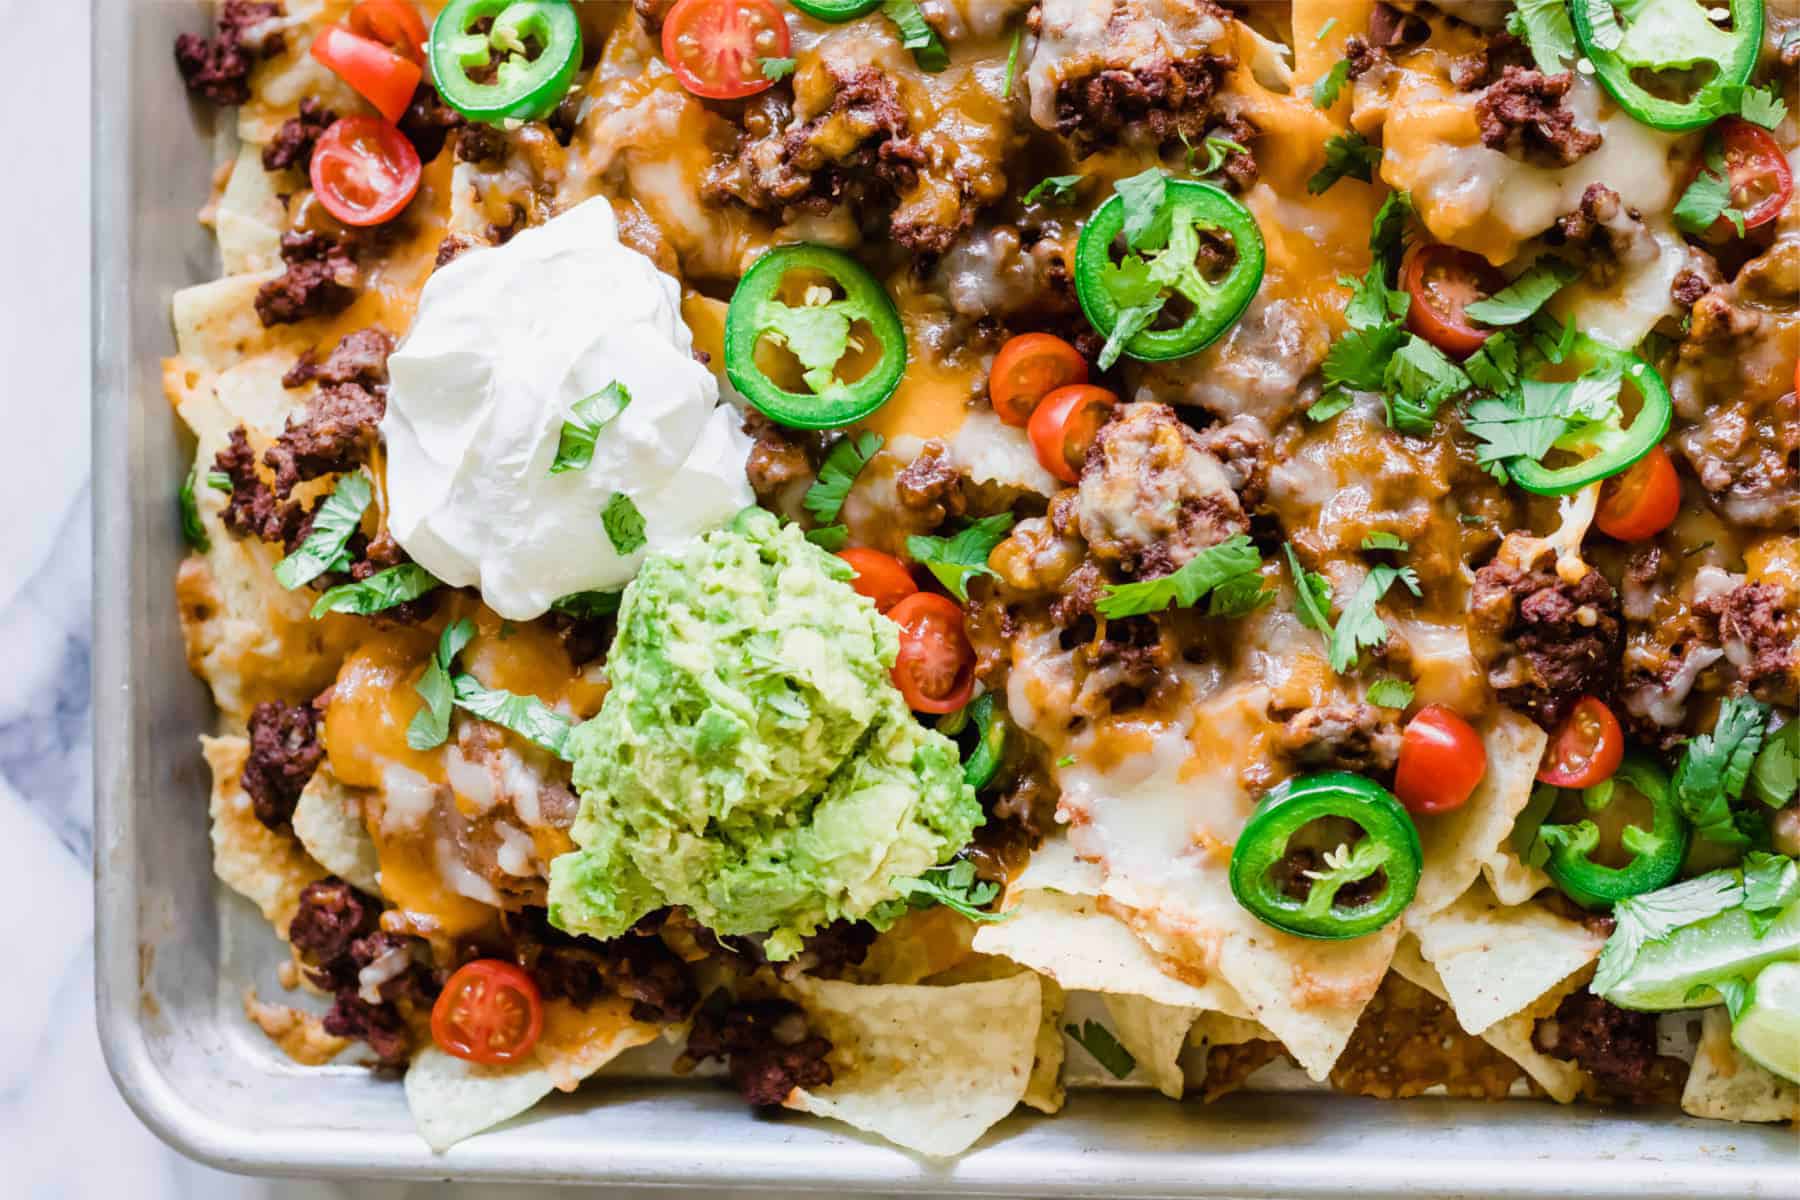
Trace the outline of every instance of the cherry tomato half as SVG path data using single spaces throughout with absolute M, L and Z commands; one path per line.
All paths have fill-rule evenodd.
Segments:
M 370 102 L 389 122 L 398 122 L 405 113 L 422 78 L 420 63 L 396 53 L 380 42 L 361 36 L 341 26 L 329 26 L 318 34 L 311 46 L 311 55 L 336 74 Z
M 1620 541 L 1642 541 L 1655 535 L 1672 523 L 1679 510 L 1681 495 L 1679 479 L 1669 456 L 1659 445 L 1621 474 L 1609 478 L 1603 485 L 1595 522 L 1602 532 Z
M 790 34 L 781 10 L 770 0 L 678 0 L 664 21 L 661 39 L 663 57 L 681 85 L 694 94 L 711 99 L 736 99 L 762 92 L 774 83 L 762 73 L 762 59 L 788 57 L 791 49 Z
M 1464 312 L 1467 305 L 1491 295 L 1506 284 L 1500 272 L 1479 255 L 1440 243 L 1420 245 L 1408 255 L 1402 269 L 1401 284 L 1411 297 L 1406 323 L 1409 330 L 1458 360 L 1478 350 L 1490 332 L 1474 326 Z
M 421 66 L 424 62 L 424 45 L 430 37 L 424 21 L 410 0 L 360 0 L 349 15 L 349 28 L 353 34 L 384 45 Z
M 1485 748 L 1478 733 L 1459 715 L 1443 705 L 1431 704 L 1423 708 L 1405 725 L 1395 778 L 1395 793 L 1408 810 L 1415 814 L 1436 814 L 1453 810 L 1465 804 L 1485 774 L 1487 766 Z
M 1540 782 L 1563 788 L 1583 788 L 1593 786 L 1611 777 L 1623 759 L 1624 737 L 1619 722 L 1607 705 L 1595 697 L 1583 696 L 1552 736 L 1548 750 L 1537 776 Z
M 886 615 L 900 627 L 900 645 L 891 677 L 914 712 L 940 714 L 956 711 L 968 702 L 973 692 L 975 655 L 966 633 L 963 612 L 953 601 L 937 593 L 918 592 L 899 601 Z
M 1030 416 L 1027 429 L 1036 456 L 1044 469 L 1063 483 L 1077 483 L 1089 448 L 1119 399 L 1113 392 L 1096 386 L 1077 384 L 1057 389 L 1044 397 Z
M 866 547 L 851 547 L 839 552 L 839 557 L 849 563 L 857 574 L 850 584 L 857 592 L 871 599 L 879 612 L 886 614 L 902 600 L 920 590 L 908 569 L 900 560 L 892 555 Z
M 414 197 L 420 184 L 422 167 L 415 147 L 394 125 L 375 117 L 361 116 L 337 120 L 318 141 L 311 164 L 311 179 L 317 198 L 331 214 L 347 225 L 366 227 L 381 224 L 397 216 Z
M 1745 230 L 1756 228 L 1773 220 L 1785 207 L 1793 193 L 1792 173 L 1779 142 L 1765 129 L 1738 117 L 1724 117 L 1715 127 L 1722 140 L 1725 164 L 1731 186 L 1730 203 L 1742 214 Z M 1710 236 L 1721 239 L 1736 236 L 1736 228 L 1722 215 L 1708 231 Z
M 510 1063 L 529 1055 L 542 1034 L 544 1011 L 538 987 L 520 967 L 500 959 L 481 959 L 469 962 L 453 973 L 433 1006 L 430 1025 L 433 1039 L 439 1048 L 459 1058 L 485 1064 Z
M 1027 426 L 1032 413 L 1047 394 L 1070 385 L 1087 383 L 1089 364 L 1076 348 L 1062 338 L 1046 333 L 1028 333 L 1011 338 L 996 355 L 989 376 L 989 396 L 994 411 L 1004 423 L 1021 428 Z

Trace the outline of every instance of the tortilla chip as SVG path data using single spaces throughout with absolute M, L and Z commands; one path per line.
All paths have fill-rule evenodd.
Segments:
M 1553 1011 L 1564 995 L 1577 984 L 1568 979 L 1522 1011 L 1507 1017 L 1481 1031 L 1479 1036 L 1525 1071 L 1552 1097 L 1561 1103 L 1569 1103 L 1581 1095 L 1588 1082 L 1588 1075 L 1575 1063 L 1546 1055 L 1535 1048 L 1531 1037 L 1537 1020 Z M 1402 940 L 1394 958 L 1393 970 L 1405 979 L 1442 1000 L 1449 1001 L 1450 997 L 1436 969 L 1421 956 L 1415 939 L 1408 937 Z
M 259 288 L 283 274 L 279 268 L 245 274 L 233 275 L 177 291 L 171 301 L 179 357 L 195 370 L 217 373 L 285 341 L 290 335 L 284 331 L 265 329 L 253 306 Z
M 405 1096 L 420 1134 L 433 1150 L 441 1153 L 459 1141 L 523 1113 L 554 1090 L 572 1091 L 580 1082 L 625 1051 L 655 1039 L 658 1028 L 629 1019 L 630 1002 L 614 996 L 582 1010 L 563 1000 L 546 1003 L 544 1032 L 532 1061 L 500 1066 L 483 1066 L 449 1055 L 429 1043 L 413 1057 L 404 1079 Z
M 360 797 L 336 779 L 328 764 L 321 764 L 300 795 L 291 821 L 296 837 L 314 861 L 364 892 L 380 895 L 379 860 L 376 846 L 364 822 Z
M 1482 734 L 1487 754 L 1487 772 L 1467 803 L 1455 810 L 1418 823 L 1424 864 L 1416 895 L 1406 914 L 1409 926 L 1450 905 L 1473 885 L 1486 859 L 1509 838 L 1516 817 L 1529 800 L 1547 736 L 1532 721 L 1505 710 Z
M 1520 1011 L 1597 958 L 1605 939 L 1585 926 L 1536 905 L 1502 906 L 1484 885 L 1478 885 L 1449 908 L 1413 925 L 1420 953 L 1437 970 L 1463 1029 L 1478 1034 L 1502 1019 Z
M 327 109 L 343 116 L 366 114 L 372 109 L 338 76 L 312 57 L 310 51 L 313 38 L 344 7 L 329 0 L 285 0 L 284 11 L 289 23 L 284 30 L 285 51 L 255 68 L 251 80 L 252 99 L 237 110 L 237 130 L 240 141 L 262 143 L 271 140 L 284 121 L 296 113 L 301 98 L 316 97 Z
M 852 968 L 849 977 L 860 983 L 912 984 L 949 970 L 968 959 L 973 952 L 971 944 L 977 928 L 974 923 L 946 906 L 938 905 L 927 909 L 908 912 L 890 928 L 876 937 L 863 961 Z
M 1191 1029 L 1202 1010 L 1190 1007 L 1171 1006 L 1131 995 L 1110 995 L 1103 998 L 1117 1039 L 1136 1061 L 1137 1069 L 1160 1091 L 1171 1099 L 1180 1100 L 1186 1084 L 1179 1060 Z
M 1482 872 L 1490 889 L 1503 904 L 1514 905 L 1527 903 L 1539 893 L 1553 885 L 1547 873 L 1522 861 L 1513 851 L 1508 843 L 1504 841 L 1482 860 Z
M 1061 1029 L 1067 994 L 1054 980 L 1039 977 L 1042 993 L 1041 1016 L 1031 1077 L 1021 1101 L 1028 1106 L 1046 1114 L 1054 1114 L 1060 1111 L 1066 1098 L 1066 1089 L 1062 1079 L 1067 1050 Z
M 213 773 L 211 800 L 211 835 L 215 873 L 228 887 L 255 903 L 282 936 L 298 907 L 300 893 L 306 886 L 327 874 L 312 861 L 292 837 L 266 828 L 255 816 L 250 799 L 241 789 L 240 776 L 248 756 L 248 741 L 242 737 L 202 738 L 203 754 Z
M 840 1120 L 922 1154 L 944 1158 L 962 1153 L 1019 1104 L 1031 1083 L 1043 1013 L 1042 987 L 1036 974 L 1021 972 L 1009 978 L 943 987 L 915 985 L 867 985 L 801 978 L 788 985 L 816 1031 L 831 1041 L 832 1083 L 813 1091 L 797 1089 L 784 1101 L 787 1108 Z
M 268 271 L 282 266 L 279 240 L 288 220 L 286 209 L 277 193 L 277 176 L 264 170 L 261 160 L 262 146 L 244 142 L 233 165 L 231 176 L 218 204 L 214 218 L 214 228 L 220 248 L 225 275 Z
M 977 952 L 1002 955 L 1053 979 L 1066 989 L 1138 996 L 1168 1006 L 1207 1009 L 1247 1016 L 1249 1011 L 1229 986 L 1215 976 L 1202 984 L 1189 983 L 1163 972 L 1155 954 L 1123 923 L 1103 910 L 1096 896 L 1100 886 L 1098 868 L 1077 860 L 1065 841 L 1051 841 L 1042 846 L 1009 890 L 1007 899 L 1009 920 L 979 927 L 973 938 Z
M 1715 1007 L 1703 1011 L 1700 1042 L 1681 1099 L 1682 1110 L 1691 1116 L 1739 1122 L 1800 1121 L 1800 1086 L 1781 1078 L 1748 1060 L 1730 1043 L 1730 1018 L 1723 1008 Z

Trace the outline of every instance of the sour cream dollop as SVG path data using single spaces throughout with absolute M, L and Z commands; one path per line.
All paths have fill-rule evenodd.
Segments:
M 621 244 L 610 202 L 596 197 L 503 245 L 466 254 L 436 272 L 423 289 L 413 327 L 389 361 L 390 388 L 382 432 L 387 445 L 388 527 L 411 558 L 454 587 L 478 586 L 488 607 L 509 620 L 537 618 L 559 598 L 580 591 L 618 589 L 634 576 L 644 556 L 724 524 L 754 500 L 744 471 L 749 445 L 734 409 L 720 403 L 716 377 L 693 358 L 691 334 L 680 316 L 680 286 L 642 255 Z M 599 435 L 587 468 L 550 474 L 565 420 L 574 404 L 616 382 L 629 391 L 630 403 Z M 628 555 L 617 552 L 601 519 L 602 510 L 622 491 L 644 517 L 646 544 Z

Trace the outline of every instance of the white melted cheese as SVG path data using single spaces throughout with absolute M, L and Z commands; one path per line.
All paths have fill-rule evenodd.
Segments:
M 592 199 L 496 248 L 468 253 L 436 272 L 425 286 L 412 330 L 390 359 L 390 393 L 382 430 L 386 442 L 390 529 L 412 558 L 453 587 L 479 587 L 486 604 L 506 619 L 530 620 L 571 592 L 618 589 L 632 578 L 644 556 L 721 525 L 754 501 L 743 468 L 749 449 L 733 409 L 720 405 L 715 377 L 693 357 L 691 333 L 681 319 L 679 285 L 621 242 L 610 202 Z M 587 468 L 550 474 L 570 406 L 616 382 L 628 389 L 631 403 L 600 433 Z M 600 513 L 618 492 L 630 497 L 644 519 L 647 544 L 627 555 L 614 548 Z

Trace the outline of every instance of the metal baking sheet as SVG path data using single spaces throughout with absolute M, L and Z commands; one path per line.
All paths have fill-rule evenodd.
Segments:
M 171 580 L 182 550 L 172 502 L 188 453 L 161 393 L 159 360 L 172 350 L 168 300 L 177 288 L 216 276 L 217 250 L 194 219 L 212 173 L 213 115 L 187 103 L 169 55 L 176 32 L 204 27 L 206 6 L 193 0 L 95 0 L 95 718 L 99 1020 L 106 1057 L 124 1097 L 151 1128 L 184 1153 L 231 1171 L 298 1175 L 745 1187 L 1045 1196 L 1272 1196 L 1701 1198 L 1800 1197 L 1794 1131 L 1535 1103 L 1379 1102 L 1308 1093 L 1245 1095 L 1207 1107 L 1116 1090 L 1076 1093 L 1060 1117 L 1013 1116 L 958 1162 L 935 1165 L 823 1121 L 756 1118 L 727 1090 L 702 1081 L 602 1080 L 437 1157 L 415 1136 L 398 1083 L 352 1068 L 303 1071 L 282 1060 L 242 1018 L 239 991 L 254 963 L 270 968 L 276 948 L 252 908 L 213 884 L 206 827 L 207 776 L 194 740 L 213 720 L 204 692 L 185 667 Z

